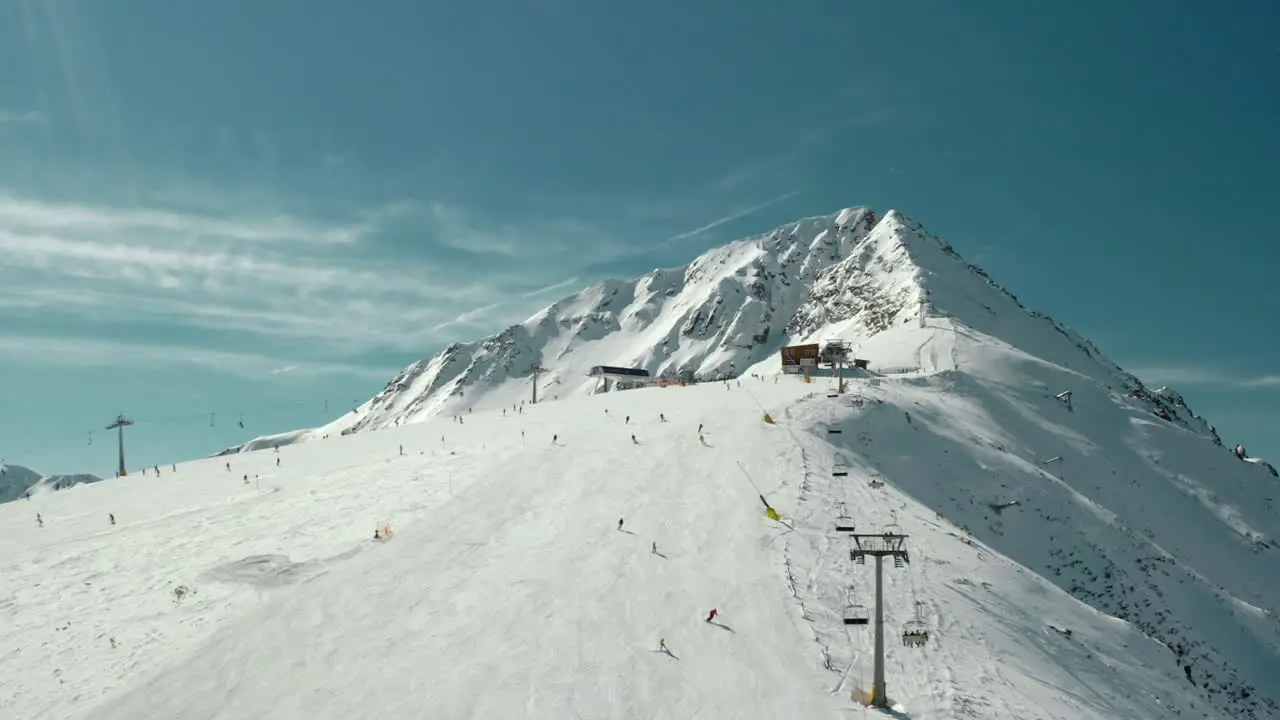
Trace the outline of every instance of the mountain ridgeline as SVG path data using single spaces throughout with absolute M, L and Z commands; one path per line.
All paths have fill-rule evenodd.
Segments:
M 948 244 L 896 210 L 880 215 L 868 208 L 849 208 L 835 214 L 804 219 L 708 250 L 686 266 L 654 270 L 635 280 L 605 280 L 548 306 L 525 321 L 479 341 L 451 344 L 438 354 L 407 366 L 370 400 L 326 426 L 259 438 L 223 452 L 233 453 L 426 420 L 434 416 L 513 406 L 530 397 L 536 367 L 539 397 L 548 400 L 597 391 L 597 381 L 586 374 L 595 365 L 642 367 L 655 376 L 707 379 L 735 376 L 774 356 L 782 345 L 838 338 L 857 344 L 883 331 L 929 317 L 946 317 L 1127 393 L 1157 416 L 1222 444 L 1214 429 L 1190 410 L 1179 394 L 1167 389 L 1152 390 L 1105 358 L 1091 343 L 1059 322 L 1025 307 L 978 268 L 965 262 Z

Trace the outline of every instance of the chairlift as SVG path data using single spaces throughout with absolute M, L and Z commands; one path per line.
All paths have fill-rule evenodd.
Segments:
M 847 464 L 844 462 L 838 461 L 833 464 L 832 475 L 834 477 L 843 477 L 848 476 L 849 472 Z
M 902 637 L 903 645 L 906 647 L 916 648 L 924 646 L 928 640 L 929 634 L 923 619 L 922 607 L 922 603 L 916 602 L 916 615 L 914 619 L 904 624 L 903 628 Z
M 885 483 L 878 478 L 874 478 L 869 482 L 869 486 L 873 489 L 879 489 L 884 487 Z
M 241 429 L 244 429 L 243 413 L 242 411 L 239 415 L 239 419 L 238 424 Z
M 857 604 L 852 604 L 847 607 L 843 617 L 843 624 L 848 625 L 853 625 L 864 626 L 869 624 L 869 614 L 868 609 L 865 605 Z
M 929 633 L 923 622 L 916 620 L 912 620 L 904 624 L 902 636 L 903 645 L 906 647 L 916 648 L 924 646 L 928 642 Z
M 903 531 L 901 526 L 895 523 L 884 527 L 882 531 L 882 535 L 902 535 Z

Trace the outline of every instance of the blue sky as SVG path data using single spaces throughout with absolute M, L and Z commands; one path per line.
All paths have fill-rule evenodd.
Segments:
M 1116 361 L 1153 383 L 1170 382 L 1232 442 L 1243 441 L 1254 454 L 1280 456 L 1280 347 L 1275 208 L 1280 164 L 1280 46 L 1275 3 L 1209 1 L 877 3 L 846 0 L 746 3 L 739 0 L 380 2 L 284 0 L 53 2 L 21 0 L 0 6 L 0 347 L 0 456 L 47 472 L 112 470 L 115 444 L 101 429 L 121 410 L 138 421 L 129 441 L 132 466 L 201 456 L 249 436 L 320 423 L 370 397 L 401 367 L 455 340 L 485 336 L 596 279 L 683 263 L 712 244 L 853 204 L 900 209 L 943 237 L 1025 301 L 1083 332 Z

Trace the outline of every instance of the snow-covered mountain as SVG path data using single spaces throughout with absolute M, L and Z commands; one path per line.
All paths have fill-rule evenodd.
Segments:
M 101 478 L 88 474 L 63 475 L 47 476 L 25 467 L 13 464 L 2 464 L 0 468 L 0 503 L 7 502 L 30 496 L 43 491 L 56 491 L 84 483 L 99 482 Z
M 1027 309 L 977 267 L 968 264 L 946 243 L 895 210 L 882 215 L 862 207 L 802 220 L 709 250 L 686 266 L 655 270 L 635 280 L 606 280 L 551 305 L 525 321 L 481 341 L 451 344 L 439 354 L 408 366 L 372 399 L 326 426 L 261 437 L 223 451 L 228 454 L 421 421 L 431 417 L 518 405 L 530 398 L 535 367 L 546 369 L 538 377 L 540 399 L 550 400 L 595 392 L 599 383 L 586 374 L 595 365 L 640 366 L 656 376 L 710 378 L 736 376 L 755 364 L 772 359 L 784 344 L 840 338 L 856 344 L 882 331 L 930 317 L 948 317 L 1117 388 L 1139 400 L 1155 414 L 1221 443 L 1212 427 L 1194 415 L 1175 391 L 1149 388 L 1105 358 L 1091 343 L 1052 319 Z M 927 350 L 898 360 L 915 369 L 936 369 L 947 360 Z M 870 358 L 881 369 L 890 369 L 883 358 Z

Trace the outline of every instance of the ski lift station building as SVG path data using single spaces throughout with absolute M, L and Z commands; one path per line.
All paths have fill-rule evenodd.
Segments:
M 600 379 L 604 383 L 603 391 L 629 389 L 642 387 L 647 385 L 654 380 L 648 371 L 640 368 L 628 368 L 616 366 L 606 366 L 602 365 L 592 367 L 587 376 Z

